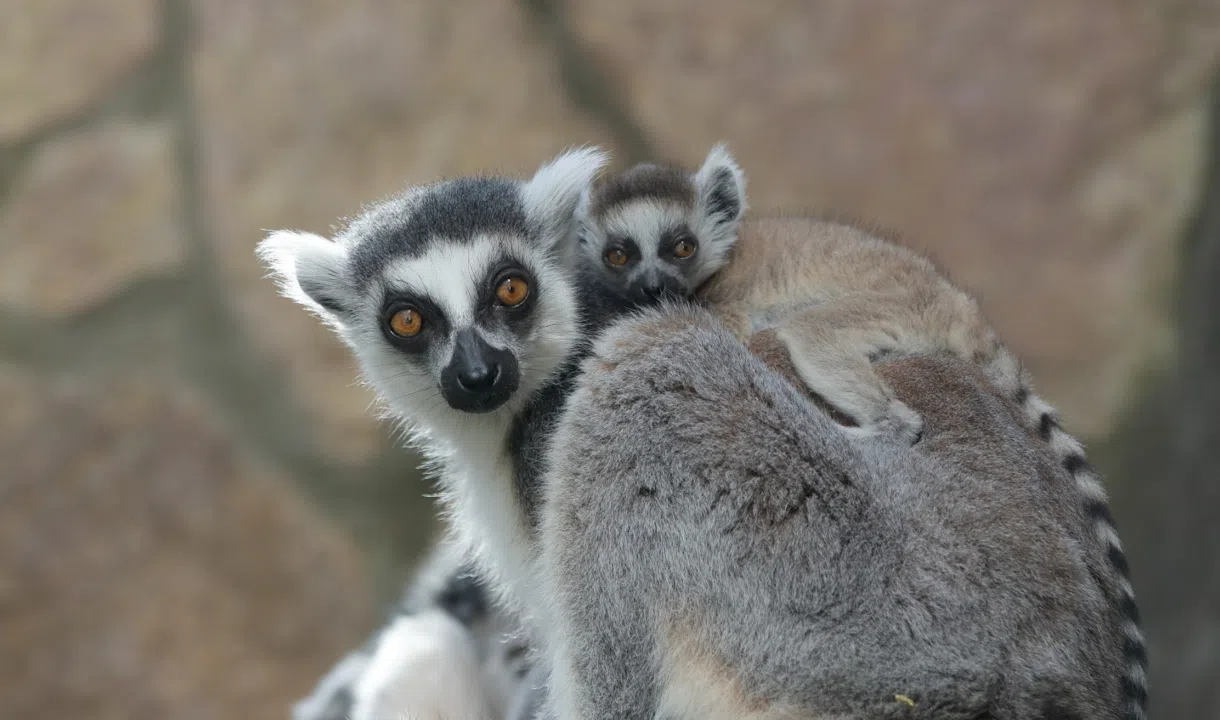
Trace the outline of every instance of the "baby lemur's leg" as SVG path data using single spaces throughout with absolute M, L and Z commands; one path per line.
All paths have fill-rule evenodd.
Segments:
M 905 346 L 899 324 L 876 312 L 877 302 L 869 297 L 820 305 L 790 314 L 775 326 L 778 339 L 787 347 L 793 367 L 809 390 L 854 420 L 856 427 L 844 429 L 850 434 L 863 435 L 890 434 L 912 444 L 921 434 L 922 421 L 918 414 L 894 396 L 893 392 L 874 370 L 873 362 L 895 351 L 916 351 L 920 349 Z

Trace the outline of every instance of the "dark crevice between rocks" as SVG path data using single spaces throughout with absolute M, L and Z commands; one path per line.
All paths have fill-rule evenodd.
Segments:
M 190 330 L 185 336 L 182 371 L 214 401 L 239 435 L 292 474 L 308 497 L 351 531 L 374 565 L 378 594 L 388 602 L 396 596 L 402 571 L 414 558 L 431 530 L 429 503 L 423 499 L 416 458 L 391 442 L 384 445 L 382 452 L 365 467 L 344 467 L 331 462 L 318 450 L 312 430 L 283 371 L 258 352 L 227 299 L 231 293 L 217 267 L 207 218 L 200 152 L 202 141 L 190 69 L 192 29 L 188 0 L 165 0 L 163 4 L 168 71 L 174 76 L 168 108 L 175 130 L 175 148 L 181 192 L 181 212 L 189 251 L 181 286 L 184 319 Z
M 589 49 L 585 47 L 568 20 L 562 0 L 519 0 L 527 18 L 553 53 L 566 96 L 573 105 L 605 127 L 612 137 L 619 153 L 627 164 L 649 161 L 664 162 L 657 148 L 639 122 L 631 116 L 627 103 L 615 89 L 610 77 L 600 66 Z
M 1220 124 L 1220 77 L 1218 73 L 1211 90 L 1206 168 L 1197 205 L 1182 241 L 1176 311 L 1177 341 L 1174 366 L 1146 382 L 1143 393 L 1113 437 L 1098 452 L 1114 489 L 1115 514 L 1128 550 L 1136 590 L 1146 621 L 1150 660 L 1150 709 L 1153 717 L 1208 717 L 1215 714 L 1215 679 L 1220 676 L 1220 550 L 1220 437 Z

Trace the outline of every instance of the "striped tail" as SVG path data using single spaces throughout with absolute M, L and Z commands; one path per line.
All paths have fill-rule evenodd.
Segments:
M 1021 384 L 1016 398 L 1030 420 L 1073 478 L 1081 495 L 1086 513 L 1107 554 L 1107 559 L 1118 575 L 1118 601 L 1121 615 L 1126 672 L 1121 681 L 1127 706 L 1124 720 L 1145 720 L 1147 699 L 1147 654 L 1139 613 L 1129 575 L 1129 566 L 1118 535 L 1116 525 L 1109 508 L 1106 493 L 1095 470 L 1087 460 L 1082 445 L 1063 430 L 1054 409 L 1031 392 L 1026 385 Z

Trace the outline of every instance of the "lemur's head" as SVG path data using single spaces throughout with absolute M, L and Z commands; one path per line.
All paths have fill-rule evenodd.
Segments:
M 270 268 L 284 294 L 317 313 L 354 349 L 367 379 L 396 413 L 422 432 L 436 431 L 473 414 L 512 414 L 556 370 L 580 339 L 580 323 L 573 284 L 560 258 L 566 244 L 573 242 L 576 208 L 582 194 L 608 158 L 595 148 L 566 152 L 543 167 L 528 181 L 489 177 L 456 179 L 416 188 L 366 210 L 333 240 L 305 232 L 273 231 L 258 247 L 258 254 Z
M 700 169 L 692 174 L 677 168 L 646 164 L 636 166 L 585 192 L 578 212 L 580 238 L 577 259 L 584 281 L 596 284 L 598 290 L 628 304 L 648 304 L 666 296 L 688 297 L 708 278 L 727 263 L 745 208 L 745 182 L 743 173 L 722 144 L 713 148 Z

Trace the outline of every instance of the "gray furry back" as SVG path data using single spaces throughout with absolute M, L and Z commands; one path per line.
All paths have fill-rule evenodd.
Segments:
M 752 355 L 701 310 L 671 308 L 620 323 L 598 342 L 553 443 L 541 545 L 554 616 L 547 636 L 555 711 L 562 718 L 766 718 L 908 718 L 1020 720 L 1118 717 L 1121 707 L 1118 620 L 1101 587 L 1105 580 L 1088 521 L 1072 498 L 1072 481 L 1046 446 L 1024 428 L 1018 406 L 997 395 L 978 371 L 953 359 L 906 359 L 884 369 L 897 391 L 926 418 L 925 438 L 912 449 L 880 439 L 850 439 L 801 392 Z

